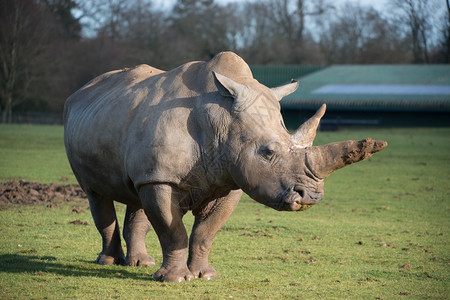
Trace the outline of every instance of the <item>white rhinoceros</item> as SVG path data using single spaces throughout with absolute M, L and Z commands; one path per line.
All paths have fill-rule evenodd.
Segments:
M 248 65 L 235 53 L 223 52 L 207 62 L 191 62 L 167 72 L 145 65 L 106 73 L 92 80 L 68 98 L 64 113 L 64 131 L 66 151 L 75 176 L 88 196 L 93 219 L 103 241 L 103 248 L 97 259 L 100 264 L 154 265 L 154 259 L 147 254 L 144 238 L 152 225 L 159 238 L 163 253 L 162 267 L 153 275 L 155 280 L 182 281 L 200 277 L 209 279 L 216 277 L 216 271 L 208 262 L 208 256 L 216 233 L 230 216 L 241 198 L 242 190 L 256 201 L 278 210 L 301 211 L 320 201 L 323 195 L 323 180 L 335 170 L 368 157 L 387 146 L 387 142 L 368 139 L 357 141 L 348 141 L 318 146 L 312 146 L 318 124 L 325 111 L 325 105 L 309 120 L 291 135 L 285 128 L 281 114 L 279 100 L 297 89 L 297 82 L 274 88 L 268 88 L 254 79 Z M 118 201 L 127 205 L 123 234 L 127 247 L 126 258 L 122 249 L 119 229 L 113 202 Z M 189 239 L 181 219 L 191 209 L 196 219 Z

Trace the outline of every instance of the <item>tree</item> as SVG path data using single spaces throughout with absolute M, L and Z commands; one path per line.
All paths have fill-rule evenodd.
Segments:
M 161 11 L 155 9 L 151 1 L 145 0 L 136 0 L 129 3 L 127 9 L 122 12 L 122 25 L 120 33 L 120 41 L 115 40 L 123 50 L 123 56 L 119 60 L 128 65 L 134 65 L 143 63 L 154 64 L 160 64 L 164 58 L 164 36 L 165 32 L 164 21 L 165 14 Z
M 171 15 L 167 20 L 165 42 L 173 57 L 172 61 L 179 64 L 190 60 L 209 59 L 217 53 L 221 51 L 229 49 L 227 30 L 227 21 L 229 14 L 222 6 L 215 4 L 213 0 L 178 0 L 173 7 Z
M 241 22 L 239 22 L 241 29 L 240 37 L 243 41 L 242 46 L 239 50 L 250 63 L 265 64 L 287 64 L 310 63 L 315 61 L 316 57 L 315 44 L 312 39 L 311 30 L 307 25 L 308 21 L 318 18 L 332 7 L 326 1 L 290 0 L 266 0 L 247 2 L 239 12 Z
M 11 110 L 44 108 L 49 110 L 60 111 L 67 96 L 95 76 L 110 70 L 146 63 L 162 69 L 170 69 L 191 60 L 206 60 L 221 51 L 230 50 L 237 52 L 250 64 L 298 64 L 450 62 L 450 0 L 446 0 L 447 8 L 445 16 L 438 2 L 442 5 L 442 0 L 393 0 L 391 17 L 387 14 L 365 6 L 347 4 L 334 8 L 329 0 L 266 0 L 224 4 L 210 0 L 178 0 L 165 10 L 158 9 L 155 0 L 0 0 L 0 109 L 3 122 L 11 120 Z
M 237 11 L 239 28 L 236 28 L 235 35 L 239 37 L 239 51 L 244 58 L 251 64 L 264 63 L 273 63 L 273 53 L 272 42 L 274 39 L 271 22 L 269 17 L 270 13 L 268 7 L 262 2 L 254 1 L 256 2 L 247 2 Z
M 402 13 L 398 17 L 400 22 L 407 26 L 408 30 L 408 35 L 411 41 L 411 49 L 413 56 L 413 63 L 429 63 L 429 37 L 431 36 L 432 26 L 430 22 L 433 19 L 430 7 L 430 1 L 416 0 L 393 0 L 392 6 Z
M 60 68 L 66 65 L 64 58 L 68 51 L 60 51 L 64 48 L 64 42 L 77 37 L 80 27 L 76 25 L 76 20 L 67 16 L 73 8 L 73 3 L 69 0 L 38 1 L 34 0 L 5 0 L 0 2 L 0 56 L 1 60 L 0 79 L 0 95 L 2 115 L 2 122 L 10 122 L 12 118 L 12 109 L 25 103 L 29 106 L 46 106 L 50 107 L 59 102 L 59 110 L 67 94 L 68 79 L 66 70 Z
M 75 18 L 72 12 L 78 7 L 76 2 L 73 0 L 43 0 L 42 2 L 44 3 L 48 12 L 52 15 L 55 20 L 59 25 L 58 28 L 61 34 L 67 39 L 79 39 L 81 34 L 81 25 L 78 18 Z
M 32 71 L 30 64 L 44 47 L 45 33 L 45 19 L 38 4 L 31 0 L 5 0 L 0 3 L 0 28 L 1 32 L 0 39 L 0 55 L 2 64 L 0 76 L 1 86 L 2 119 L 3 123 L 11 121 L 12 109 L 25 100 L 27 91 L 33 80 Z
M 438 43 L 437 52 L 436 56 L 435 61 L 439 63 L 446 63 L 446 64 L 450 63 L 450 0 L 446 0 L 446 12 L 444 15 L 444 19 L 441 26 L 440 27 L 440 38 Z
M 276 32 L 277 42 L 281 42 L 285 44 L 284 56 L 288 59 L 289 63 L 301 63 L 305 58 L 305 39 L 308 33 L 305 26 L 307 18 L 315 17 L 319 17 L 334 7 L 323 0 L 318 1 L 296 0 L 272 0 L 267 2 L 269 9 L 272 22 L 275 25 L 274 30 Z
M 367 7 L 356 4 L 347 3 L 339 9 L 328 22 L 322 22 L 319 38 L 319 44 L 325 60 L 327 64 L 342 63 L 348 64 L 365 63 L 381 63 L 408 62 L 408 57 L 404 55 L 406 47 L 404 39 L 400 36 L 400 30 L 397 25 L 391 22 L 372 7 Z

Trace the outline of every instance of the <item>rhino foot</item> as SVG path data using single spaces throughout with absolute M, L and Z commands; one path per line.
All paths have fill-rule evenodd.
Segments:
M 103 254 L 101 254 L 97 257 L 96 262 L 97 263 L 101 265 L 109 265 L 114 264 L 121 265 L 125 265 L 126 261 L 125 256 L 123 255 L 111 256 Z
M 171 268 L 167 267 L 162 267 L 154 274 L 153 275 L 153 279 L 156 281 L 180 282 L 187 281 L 191 281 L 195 278 L 193 274 L 191 273 L 187 267 L 181 268 L 175 267 Z
M 131 266 L 140 266 L 151 267 L 155 266 L 155 260 L 150 256 L 146 253 L 140 253 L 142 254 L 132 255 L 127 255 L 126 260 L 126 265 Z
M 191 265 L 190 268 L 191 271 L 195 278 L 200 278 L 208 280 L 213 279 L 214 279 L 217 277 L 217 273 L 215 269 L 210 265 L 208 264 L 209 265 L 195 267 Z

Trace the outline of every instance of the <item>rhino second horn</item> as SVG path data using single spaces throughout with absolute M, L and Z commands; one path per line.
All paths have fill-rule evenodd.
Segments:
M 333 143 L 321 146 L 311 147 L 307 153 L 307 163 L 310 168 L 317 177 L 324 179 L 330 175 L 334 171 L 353 163 L 361 161 L 371 157 L 372 154 L 380 151 L 387 147 L 387 142 L 385 141 L 372 140 L 371 138 L 367 138 L 359 141 L 352 140 L 341 142 Z
M 326 104 L 323 104 L 313 116 L 299 127 L 293 134 L 292 137 L 297 147 L 302 148 L 311 147 L 315 138 L 317 129 L 319 125 L 321 119 L 325 113 L 326 109 Z

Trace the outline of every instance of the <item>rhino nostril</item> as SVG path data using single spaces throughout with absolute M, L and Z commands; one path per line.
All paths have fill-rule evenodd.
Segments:
M 295 191 L 299 194 L 301 198 L 304 198 L 305 196 L 305 190 L 300 187 L 294 187 L 294 191 Z

